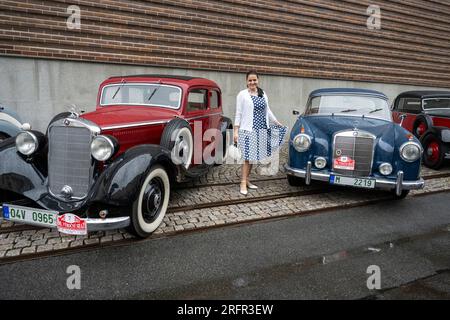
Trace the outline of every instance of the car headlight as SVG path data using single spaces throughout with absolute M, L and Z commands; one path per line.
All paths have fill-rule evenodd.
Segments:
M 113 142 L 109 137 L 101 135 L 100 135 L 96 137 L 95 137 L 91 144 L 91 153 L 94 158 L 99 161 L 105 161 L 111 158 L 115 151 L 115 146 Z
M 39 146 L 38 139 L 35 134 L 31 132 L 25 131 L 27 132 L 22 132 L 17 135 L 16 140 L 16 147 L 19 152 L 24 155 L 28 156 L 32 154 L 37 150 Z
M 421 155 L 422 150 L 421 146 L 414 142 L 405 142 L 400 148 L 400 155 L 403 160 L 409 162 L 413 162 L 419 159 Z
M 379 171 L 381 174 L 386 176 L 391 174 L 393 170 L 392 165 L 389 163 L 382 163 L 379 167 Z
M 322 157 L 317 157 L 314 162 L 314 163 L 316 167 L 316 168 L 321 169 L 325 168 L 325 167 L 327 163 L 326 159 Z
M 293 140 L 293 145 L 295 149 L 299 152 L 304 152 L 308 150 L 310 148 L 311 144 L 311 138 L 309 135 L 301 133 L 301 134 L 296 135 Z

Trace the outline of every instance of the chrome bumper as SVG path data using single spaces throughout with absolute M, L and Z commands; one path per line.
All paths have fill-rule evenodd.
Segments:
M 124 217 L 106 218 L 105 219 L 97 218 L 88 218 L 84 219 L 87 225 L 87 231 L 89 232 L 110 230 L 126 228 L 130 225 L 131 221 L 129 216 Z M 54 226 L 53 227 L 46 225 L 44 225 L 27 221 L 26 224 L 28 225 L 32 225 L 40 227 L 51 228 L 55 229 L 58 227 Z M 2 213 L 3 208 L 0 204 L 0 222 L 4 220 Z M 23 222 L 18 222 L 21 223 Z
M 399 171 L 397 175 L 397 179 L 395 181 L 387 179 L 377 178 L 370 178 L 375 180 L 375 188 L 378 189 L 395 190 L 396 194 L 400 196 L 403 190 L 423 189 L 424 185 L 424 181 L 421 177 L 418 181 L 404 181 L 403 179 L 404 175 L 403 171 Z M 320 181 L 329 182 L 330 177 L 330 173 L 326 171 L 319 172 L 315 171 L 312 171 L 312 163 L 308 161 L 307 165 L 306 170 L 300 169 L 295 169 L 287 165 L 285 165 L 286 172 L 287 174 L 303 178 L 305 178 L 305 182 L 308 186 L 312 180 L 316 180 Z
M 108 230 L 125 228 L 129 226 L 130 224 L 130 217 L 119 217 L 115 218 L 109 218 L 101 219 L 97 218 L 97 219 L 90 218 L 86 219 L 87 227 L 88 232 L 95 231 L 103 231 Z

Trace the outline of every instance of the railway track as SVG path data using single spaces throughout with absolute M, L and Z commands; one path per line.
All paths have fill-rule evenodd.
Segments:
M 146 241 L 150 241 L 156 239 L 176 236 L 182 234 L 204 232 L 213 228 L 218 228 L 238 226 L 246 224 L 261 223 L 288 218 L 300 215 L 310 215 L 322 213 L 327 211 L 346 208 L 359 207 L 384 202 L 389 200 L 394 201 L 390 195 L 380 191 L 375 198 L 340 205 L 304 210 L 278 216 L 250 219 L 243 221 L 230 222 L 222 225 L 204 227 L 181 231 L 177 231 L 161 234 L 155 234 L 147 239 L 141 239 L 131 238 L 103 243 L 90 244 L 86 244 L 79 247 L 71 247 L 63 249 L 27 254 L 23 254 L 19 256 L 11 257 L 6 257 L 0 258 L 0 265 L 18 262 L 62 255 L 99 249 L 107 247 L 121 246 Z M 299 192 L 302 196 L 315 194 L 318 195 L 326 193 L 330 193 L 339 192 L 339 188 L 330 188 L 326 189 L 318 189 L 308 190 L 305 192 Z M 414 194 L 413 197 L 417 197 L 449 191 L 448 188 L 424 193 Z M 252 198 L 250 202 L 261 201 L 267 201 L 272 199 L 267 196 L 265 200 Z M 297 195 L 290 193 L 283 196 L 282 198 L 297 197 Z M 450 174 L 440 174 L 434 176 L 445 177 L 449 177 Z M 434 178 L 429 175 L 428 180 Z M 214 205 L 218 205 L 216 202 Z
M 290 197 L 312 195 L 326 193 L 343 189 L 340 187 L 335 187 L 324 184 L 317 186 L 312 185 L 309 189 L 304 190 L 284 192 L 269 195 L 249 197 L 242 197 L 226 200 L 202 203 L 189 205 L 169 207 L 167 214 L 173 213 L 201 209 L 213 208 L 241 204 L 248 204 L 265 201 L 281 199 Z M 12 226 L 0 227 L 0 234 L 36 230 L 42 229 L 42 227 L 37 227 L 28 225 L 16 224 Z M 450 172 L 446 172 L 444 173 L 435 173 L 423 176 L 424 181 L 425 180 L 437 179 L 450 177 Z M 227 183 L 221 183 L 198 186 L 194 188 L 199 188 L 223 186 L 234 185 L 234 183 L 229 182 Z M 22 199 L 11 202 L 11 204 L 26 206 L 30 204 L 30 201 L 25 199 Z M 278 181 L 286 179 L 285 177 L 278 177 L 280 178 L 263 179 L 253 180 L 259 182 Z

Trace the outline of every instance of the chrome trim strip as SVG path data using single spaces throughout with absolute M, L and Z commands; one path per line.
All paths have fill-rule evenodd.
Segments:
M 167 119 L 169 120 L 151 121 L 147 122 L 143 122 L 127 124 L 123 124 L 108 126 L 102 127 L 101 130 L 110 130 L 115 129 L 130 128 L 142 126 L 151 125 L 155 125 L 168 123 L 168 122 L 173 119 Z
M 173 118 L 170 119 L 154 121 L 142 122 L 127 124 L 121 124 L 103 127 L 100 129 L 105 130 L 120 129 L 125 128 L 129 128 L 141 126 L 152 125 L 164 124 L 167 123 L 173 119 Z M 184 118 L 179 116 L 174 116 L 187 121 L 188 121 L 211 116 L 218 115 L 222 115 L 222 112 L 216 112 L 218 113 L 209 114 L 205 114 L 205 115 L 188 118 Z
M 396 188 L 397 182 L 392 180 L 376 178 L 372 177 L 364 177 L 370 179 L 374 179 L 376 183 L 375 189 L 387 189 L 392 190 Z M 405 181 L 403 180 L 401 185 L 403 190 L 407 190 L 422 189 L 425 183 L 422 177 L 418 180 L 414 181 Z M 329 182 L 330 174 L 329 172 L 324 170 L 325 171 L 311 171 L 311 179 L 313 180 Z M 296 176 L 301 178 L 305 178 L 307 173 L 306 170 L 293 168 L 285 164 L 286 173 L 290 175 Z M 343 176 L 342 174 L 338 176 Z

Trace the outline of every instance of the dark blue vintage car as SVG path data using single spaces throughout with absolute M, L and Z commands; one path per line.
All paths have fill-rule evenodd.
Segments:
M 405 198 L 409 190 L 423 188 L 425 182 L 420 177 L 422 148 L 416 137 L 400 126 L 393 122 L 387 98 L 383 93 L 371 90 L 346 89 L 321 89 L 312 92 L 309 97 L 305 113 L 299 117 L 291 131 L 289 145 L 289 161 L 286 167 L 289 183 L 293 185 L 310 184 L 312 179 L 331 183 L 330 184 L 365 188 L 390 190 L 396 198 Z M 300 114 L 296 110 L 293 114 Z

